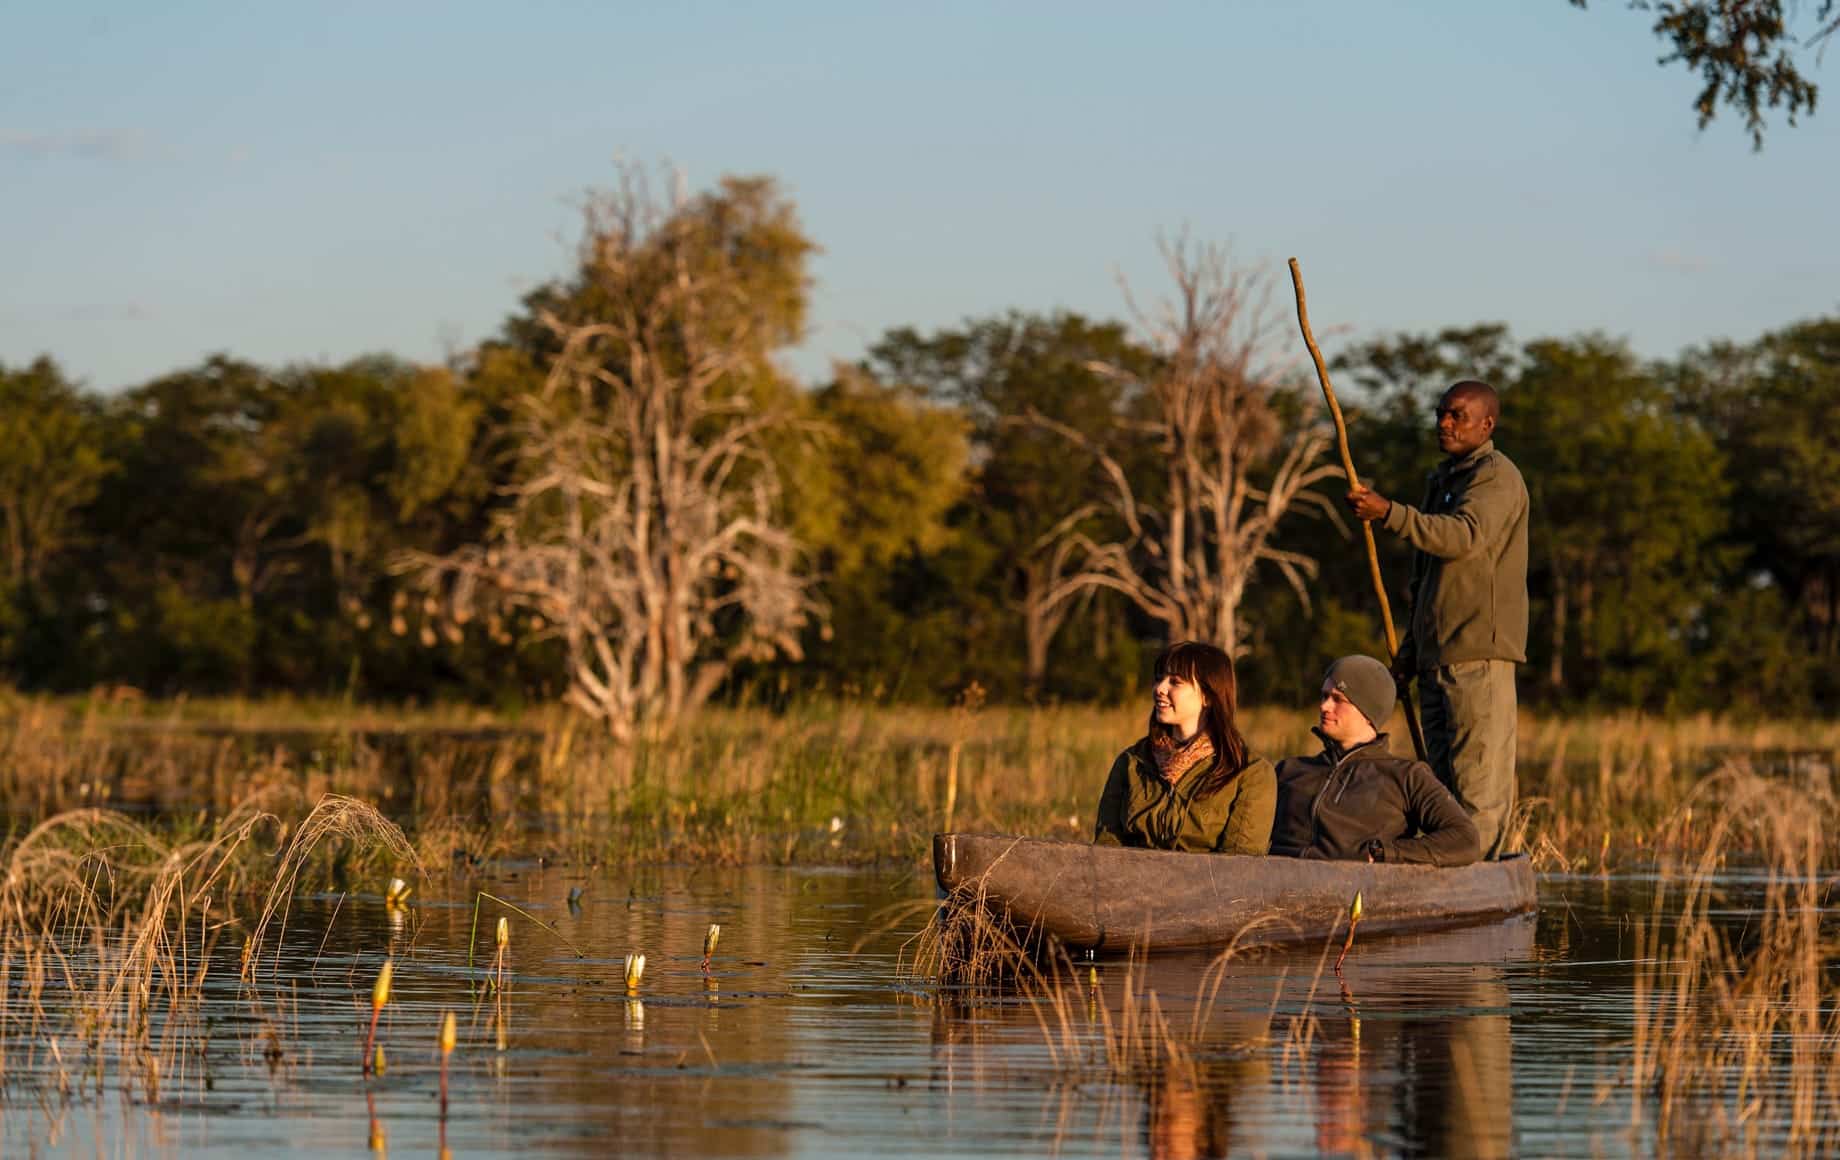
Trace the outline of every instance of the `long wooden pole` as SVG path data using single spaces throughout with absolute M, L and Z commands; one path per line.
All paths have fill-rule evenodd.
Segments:
M 1350 489 L 1360 486 L 1351 455 L 1345 420 L 1331 384 L 1326 364 L 1314 338 L 1308 318 L 1304 287 L 1298 261 L 1292 257 L 1288 264 L 1294 288 L 1298 318 L 1304 340 L 1314 363 L 1319 383 L 1335 425 L 1342 464 Z M 1378 599 L 1389 656 L 1389 664 L 1396 660 L 1399 652 L 1398 639 L 1379 562 L 1377 548 L 1371 522 L 1361 521 L 1372 582 Z M 1408 691 L 1403 690 L 1401 701 L 1416 754 L 1421 761 L 1428 757 L 1419 721 Z

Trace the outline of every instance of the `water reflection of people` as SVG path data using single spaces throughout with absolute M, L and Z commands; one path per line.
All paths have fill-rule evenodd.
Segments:
M 1402 1051 L 1408 1080 L 1400 1089 L 1400 1116 L 1404 1133 L 1429 1155 L 1485 1158 L 1509 1156 L 1514 1152 L 1510 1023 L 1507 987 L 1496 972 L 1486 971 L 1450 992 L 1449 1001 L 1472 1009 L 1472 1013 L 1410 1019 L 1401 1024 Z
M 1188 1160 L 1201 1157 L 1223 1157 L 1233 1154 L 1241 1104 L 1255 1104 L 1269 1084 L 1268 1043 L 1269 1013 L 1213 1018 L 1202 1038 L 1187 1050 L 1167 1052 L 1143 1078 L 1145 1148 L 1152 1160 Z M 1249 1145 L 1257 1152 L 1256 1141 L 1239 1140 L 1241 1152 Z
M 1506 1156 L 1514 1152 L 1509 1020 L 1505 1013 L 1471 1013 L 1443 1008 L 1434 1016 L 1400 1018 L 1390 1009 L 1383 1018 L 1361 1017 L 1357 1006 L 1380 1007 L 1380 1002 L 1359 999 L 1354 1014 L 1322 1020 L 1311 1065 L 1314 1146 L 1319 1156 L 1364 1157 L 1397 1151 L 1395 1146 L 1376 1147 L 1376 1141 L 1404 1141 L 1406 1151 L 1413 1155 L 1483 1158 Z M 1443 1001 L 1454 1005 L 1484 1007 L 1506 1000 L 1505 987 L 1498 979 L 1457 986 Z
M 1068 982 L 1079 991 L 1050 1004 L 1071 1030 L 1048 1032 L 1064 1060 L 1083 1067 L 1093 1047 L 1130 1076 L 1128 1082 L 1103 1086 L 1107 1099 L 1094 1101 L 1091 1085 L 1054 1085 L 1044 1093 L 1041 1121 L 1061 1137 L 1121 1131 L 1126 1152 L 1158 1157 L 1300 1154 L 1352 1157 L 1395 1155 L 1482 1157 L 1513 1155 L 1515 1146 L 1508 988 L 1500 965 L 1532 954 L 1534 922 L 1512 921 L 1493 926 L 1361 943 L 1347 965 L 1344 995 L 1324 969 L 1321 949 L 1256 951 L 1226 960 L 1176 955 L 1100 965 L 1097 982 Z M 1045 1031 L 1038 1003 L 961 1004 L 943 995 L 933 1005 L 934 1071 L 929 1089 L 941 1093 L 945 1118 L 980 1101 L 958 1095 L 1014 1083 L 1018 1047 L 1034 1058 Z
M 1227 1156 L 1227 1141 L 1222 1118 L 1213 1114 L 1197 1066 L 1191 1059 L 1170 1060 L 1149 1077 L 1145 1093 L 1145 1129 L 1147 1154 L 1155 1160 L 1187 1160 L 1198 1157 Z
M 1391 1144 L 1377 1148 L 1375 1141 L 1404 1141 L 1404 1150 L 1415 1155 L 1489 1158 L 1512 1155 L 1514 1142 L 1509 996 L 1499 963 L 1531 952 L 1533 924 L 1513 921 L 1499 927 L 1453 932 L 1395 948 L 1375 947 L 1351 975 L 1335 1012 L 1321 1012 L 1312 1069 L 1315 1147 L 1325 1156 L 1365 1156 L 1400 1150 Z M 1434 958 L 1421 969 L 1404 966 L 1414 958 Z
M 1115 1027 L 1128 1021 L 1128 1008 L 1150 996 L 1159 1017 L 1137 1025 L 1145 1029 L 1136 1063 L 1146 1155 L 1159 1160 L 1223 1156 L 1267 1150 L 1257 1134 L 1271 1089 L 1271 981 L 1256 972 L 1239 978 L 1229 958 L 1189 955 L 1137 963 L 1106 980 L 1101 998 Z
M 1362 1029 L 1359 1015 L 1354 1015 L 1341 1028 L 1327 1027 L 1318 1042 L 1313 1067 L 1313 1123 L 1316 1154 L 1327 1157 L 1364 1157 L 1374 1154 L 1367 1137 L 1374 1126 L 1369 1124 L 1362 1055 Z
M 1188 640 L 1171 645 L 1157 658 L 1150 720 L 1146 736 L 1117 756 L 1102 792 L 1095 829 L 1095 843 L 1198 852 L 1264 855 L 1270 839 L 1275 791 L 1274 773 L 1269 762 L 1253 756 L 1236 725 L 1236 680 L 1231 659 L 1219 647 Z

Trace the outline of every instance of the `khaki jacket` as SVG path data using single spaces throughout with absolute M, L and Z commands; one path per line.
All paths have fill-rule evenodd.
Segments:
M 1325 750 L 1317 756 L 1286 758 L 1277 766 L 1277 808 L 1271 843 L 1272 854 L 1335 860 L 1365 860 L 1372 842 L 1375 861 L 1460 866 L 1476 861 L 1481 853 L 1478 831 L 1466 812 L 1425 763 L 1390 754 L 1385 733 L 1345 753 L 1324 737 Z
M 1410 627 L 1399 653 L 1406 665 L 1424 671 L 1479 659 L 1525 663 L 1528 628 L 1527 586 L 1529 494 L 1516 466 L 1489 441 L 1462 459 L 1446 459 L 1431 475 L 1423 509 L 1394 501 L 1382 525 L 1416 548 L 1410 580 Z
M 1098 807 L 1094 843 L 1194 852 L 1264 855 L 1268 850 L 1276 792 L 1275 775 L 1271 763 L 1255 756 L 1225 787 L 1203 797 L 1195 793 L 1221 758 L 1188 770 L 1173 786 L 1158 773 L 1147 737 L 1119 754 L 1111 769 Z

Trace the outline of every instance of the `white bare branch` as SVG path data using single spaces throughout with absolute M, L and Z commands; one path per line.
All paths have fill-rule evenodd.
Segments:
M 801 566 L 799 546 L 777 522 L 778 478 L 764 438 L 794 420 L 786 407 L 759 405 L 747 381 L 766 364 L 756 337 L 762 330 L 723 248 L 701 238 L 681 195 L 668 204 L 653 197 L 642 172 L 627 169 L 618 190 L 591 200 L 584 210 L 581 277 L 587 306 L 541 310 L 537 318 L 558 343 L 541 387 L 513 401 L 508 433 L 516 471 L 504 491 L 506 504 L 483 541 L 443 555 L 405 554 L 394 569 L 438 599 L 450 624 L 462 625 L 522 615 L 525 629 L 563 642 L 571 682 L 564 700 L 626 737 L 641 728 L 668 727 L 706 701 L 741 661 L 797 654 L 800 630 L 820 610 Z
M 1309 610 L 1307 580 L 1316 573 L 1313 559 L 1274 546 L 1273 537 L 1287 514 L 1302 507 L 1340 517 L 1311 486 L 1335 473 L 1317 462 L 1329 441 L 1311 408 L 1299 428 L 1285 431 L 1279 417 L 1280 363 L 1273 360 L 1272 282 L 1263 268 L 1234 265 L 1225 249 L 1179 236 L 1158 242 L 1175 291 L 1169 300 L 1146 312 L 1125 285 L 1126 306 L 1158 355 L 1154 374 L 1140 381 L 1119 367 L 1095 363 L 1087 369 L 1129 384 L 1154 404 L 1152 417 L 1119 417 L 1118 438 L 1148 441 L 1162 461 L 1163 483 L 1156 505 L 1145 505 L 1114 447 L 1034 410 L 1011 420 L 1056 433 L 1090 459 L 1118 538 L 1103 543 L 1090 537 L 1094 503 L 1075 510 L 1051 531 L 1058 566 L 1037 602 L 1057 604 L 1094 589 L 1116 590 L 1165 625 L 1169 639 L 1201 639 L 1237 653 L 1248 638 L 1238 614 L 1243 595 L 1261 561 L 1275 567 Z

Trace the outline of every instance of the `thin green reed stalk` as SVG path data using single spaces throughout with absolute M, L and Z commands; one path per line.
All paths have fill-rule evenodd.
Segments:
M 578 958 L 585 957 L 585 953 L 573 942 L 551 925 L 543 921 L 517 905 L 485 891 L 477 891 L 469 938 L 467 966 L 470 971 L 474 965 L 474 949 L 477 939 L 477 931 L 481 900 L 490 900 L 522 916 L 555 937 L 575 953 Z

